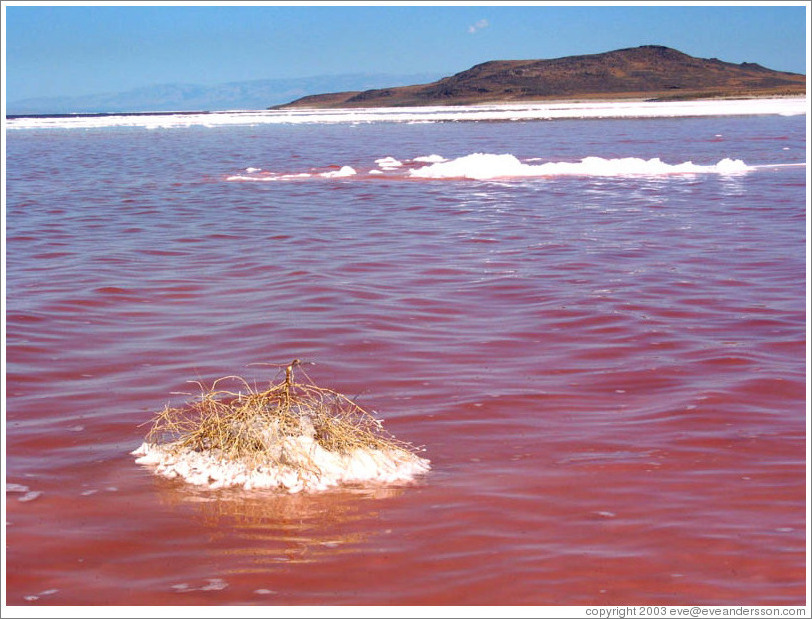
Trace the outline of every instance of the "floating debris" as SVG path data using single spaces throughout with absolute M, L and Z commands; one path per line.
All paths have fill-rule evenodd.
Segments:
M 144 443 L 132 453 L 138 463 L 152 466 L 156 474 L 211 488 L 238 486 L 246 488 L 270 488 L 293 492 L 320 490 L 345 484 L 406 482 L 429 470 L 429 461 L 417 455 L 417 449 L 386 432 L 378 419 L 342 394 L 313 384 L 294 381 L 293 372 L 300 362 L 295 360 L 285 368 L 285 380 L 262 391 L 253 389 L 244 379 L 234 376 L 217 379 L 209 389 L 202 385 L 200 398 L 180 408 L 167 407 L 155 417 Z M 218 387 L 228 381 L 239 385 L 238 391 Z

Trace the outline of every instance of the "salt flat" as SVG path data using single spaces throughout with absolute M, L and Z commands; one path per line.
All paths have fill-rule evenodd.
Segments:
M 43 129 L 47 128 L 76 129 L 128 126 L 152 129 L 191 126 L 211 126 L 278 124 L 314 124 L 391 122 L 404 123 L 471 121 L 527 121 L 531 120 L 696 117 L 750 115 L 782 115 L 789 116 L 806 114 L 808 105 L 806 97 L 705 100 L 662 102 L 649 101 L 555 102 L 443 107 L 319 109 L 236 111 L 165 114 L 122 114 L 97 116 L 24 117 L 7 119 L 6 124 L 7 129 Z

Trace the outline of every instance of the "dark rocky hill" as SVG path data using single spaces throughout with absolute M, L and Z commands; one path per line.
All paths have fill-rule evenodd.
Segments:
M 653 45 L 647 45 L 596 54 L 564 57 L 555 59 L 492 61 L 477 65 L 465 71 L 429 84 L 307 96 L 274 108 L 388 107 L 521 102 L 525 101 L 641 98 L 660 100 L 692 99 L 714 97 L 748 97 L 805 95 L 805 75 L 771 70 L 754 63 L 728 63 L 715 58 L 707 59 L 693 57 L 671 48 Z

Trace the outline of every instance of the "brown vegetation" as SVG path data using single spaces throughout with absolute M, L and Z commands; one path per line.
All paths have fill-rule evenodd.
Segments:
M 255 390 L 241 377 L 231 376 L 218 379 L 208 388 L 199 383 L 201 390 L 200 398 L 182 407 L 167 407 L 155 416 L 146 440 L 149 444 L 166 446 L 179 452 L 191 451 L 212 453 L 226 461 L 248 461 L 257 465 L 278 462 L 285 439 L 311 435 L 324 450 L 345 455 L 357 449 L 415 451 L 412 446 L 396 439 L 384 430 L 379 420 L 342 394 L 307 382 L 295 382 L 292 371 L 301 363 L 295 359 L 285 370 L 285 380 L 264 390 Z M 230 382 L 237 385 L 239 390 L 220 388 L 221 383 Z

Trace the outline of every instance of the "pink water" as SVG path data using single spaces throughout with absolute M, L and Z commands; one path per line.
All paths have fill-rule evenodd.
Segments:
M 6 593 L 8 605 L 387 605 L 804 604 L 806 597 L 806 329 L 805 325 L 806 167 L 763 168 L 746 174 L 635 178 L 550 178 L 492 182 L 382 178 L 313 179 L 287 183 L 229 183 L 227 177 L 251 165 L 287 173 L 437 153 L 450 158 L 482 151 L 556 160 L 629 156 L 710 164 L 730 156 L 755 165 L 805 162 L 804 117 L 401 125 L 12 131 L 8 134 L 6 449 Z M 306 370 L 316 382 L 356 397 L 398 437 L 426 448 L 433 470 L 412 484 L 293 495 L 237 490 L 211 491 L 156 477 L 128 454 L 142 442 L 153 412 L 197 389 L 186 382 L 236 374 L 265 383 L 276 370 L 250 363 L 285 363 L 296 357 L 317 363 Z

